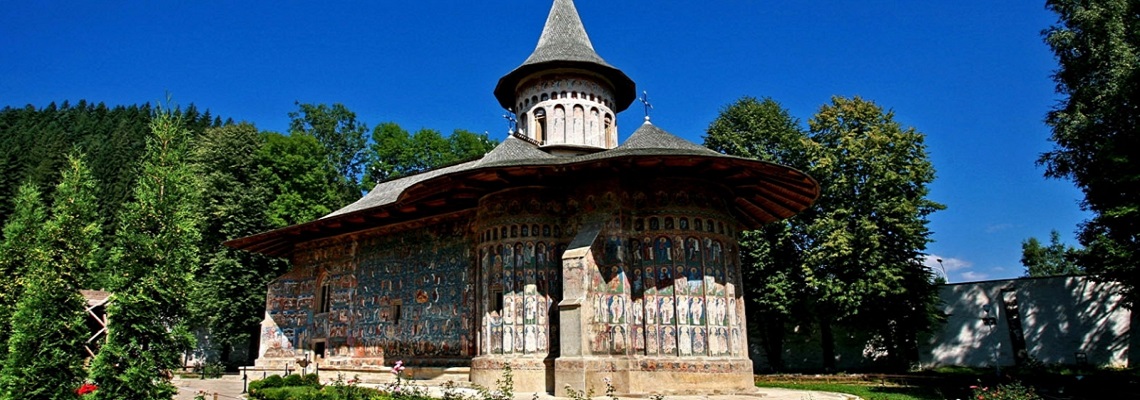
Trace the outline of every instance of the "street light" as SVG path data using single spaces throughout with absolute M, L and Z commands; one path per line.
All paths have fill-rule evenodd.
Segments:
M 937 258 L 936 260 L 938 263 L 943 273 L 944 278 L 948 284 L 948 275 L 943 265 L 943 259 L 941 258 Z

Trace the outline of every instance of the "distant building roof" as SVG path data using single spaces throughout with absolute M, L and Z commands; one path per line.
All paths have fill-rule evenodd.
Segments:
M 100 290 L 80 290 L 81 294 L 87 302 L 88 307 L 94 307 L 105 304 L 111 295 L 111 292 L 104 291 Z

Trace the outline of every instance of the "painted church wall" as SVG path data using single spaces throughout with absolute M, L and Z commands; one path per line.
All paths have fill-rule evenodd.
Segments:
M 558 350 L 558 314 L 555 306 L 562 298 L 561 256 L 573 231 L 565 228 L 559 216 L 562 212 L 562 206 L 553 195 L 531 188 L 523 191 L 516 190 L 501 192 L 484 198 L 480 203 L 476 227 L 479 237 L 480 294 L 481 336 L 479 354 L 494 354 L 527 355 L 541 358 Z
M 715 189 L 700 189 L 700 183 L 643 181 L 636 186 L 617 179 L 593 181 L 589 188 L 574 188 L 573 193 L 547 188 L 520 188 L 489 195 L 480 202 L 476 227 L 479 236 L 478 261 L 480 268 L 480 355 L 557 355 L 559 345 L 557 305 L 562 298 L 562 254 L 580 227 L 598 220 L 603 225 L 590 251 L 594 255 L 585 278 L 583 355 L 626 355 L 747 358 L 742 303 L 739 296 L 739 255 L 736 243 L 737 227 Z M 659 187 L 687 188 L 669 192 L 647 189 Z
M 612 214 L 593 249 L 598 267 L 591 276 L 588 305 L 593 311 L 589 329 L 591 354 L 697 357 L 746 357 L 742 304 L 736 290 L 740 283 L 735 221 L 724 211 L 727 207 L 712 200 L 718 198 L 716 193 L 679 182 L 671 182 L 667 187 L 680 187 L 688 190 L 670 192 L 628 191 L 601 194 L 602 204 L 614 206 Z
M 268 325 L 263 324 L 263 338 L 279 345 L 264 350 L 262 357 L 289 357 L 296 350 L 314 350 L 322 342 L 326 358 L 343 364 L 358 365 L 379 365 L 387 358 L 415 358 L 420 365 L 451 365 L 474 354 L 473 319 L 473 259 L 467 223 L 446 223 L 395 233 L 368 235 L 346 238 L 310 245 L 296 252 L 293 269 L 270 284 L 267 303 Z

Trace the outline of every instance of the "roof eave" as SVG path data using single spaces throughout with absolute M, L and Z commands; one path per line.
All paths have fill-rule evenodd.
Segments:
M 619 69 L 589 61 L 561 60 L 555 60 L 521 65 L 514 70 L 500 78 L 494 90 L 494 94 L 504 109 L 513 109 L 519 84 L 529 76 L 544 71 L 562 68 L 581 70 L 601 75 L 613 89 L 614 97 L 615 112 L 625 111 L 636 99 L 636 83 Z

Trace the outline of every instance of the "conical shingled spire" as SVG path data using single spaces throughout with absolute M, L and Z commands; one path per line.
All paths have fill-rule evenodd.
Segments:
M 571 0 L 555 0 L 535 50 L 522 65 L 553 61 L 578 61 L 589 62 L 611 67 L 595 51 L 574 4 Z
M 595 51 L 575 6 L 572 0 L 554 0 L 553 4 L 535 50 L 520 66 L 501 78 L 494 92 L 503 108 L 513 108 L 515 103 L 516 90 L 523 79 L 536 72 L 558 68 L 574 68 L 596 73 L 607 79 L 614 89 L 616 112 L 624 111 L 636 97 L 635 83 L 621 71 L 605 62 Z

